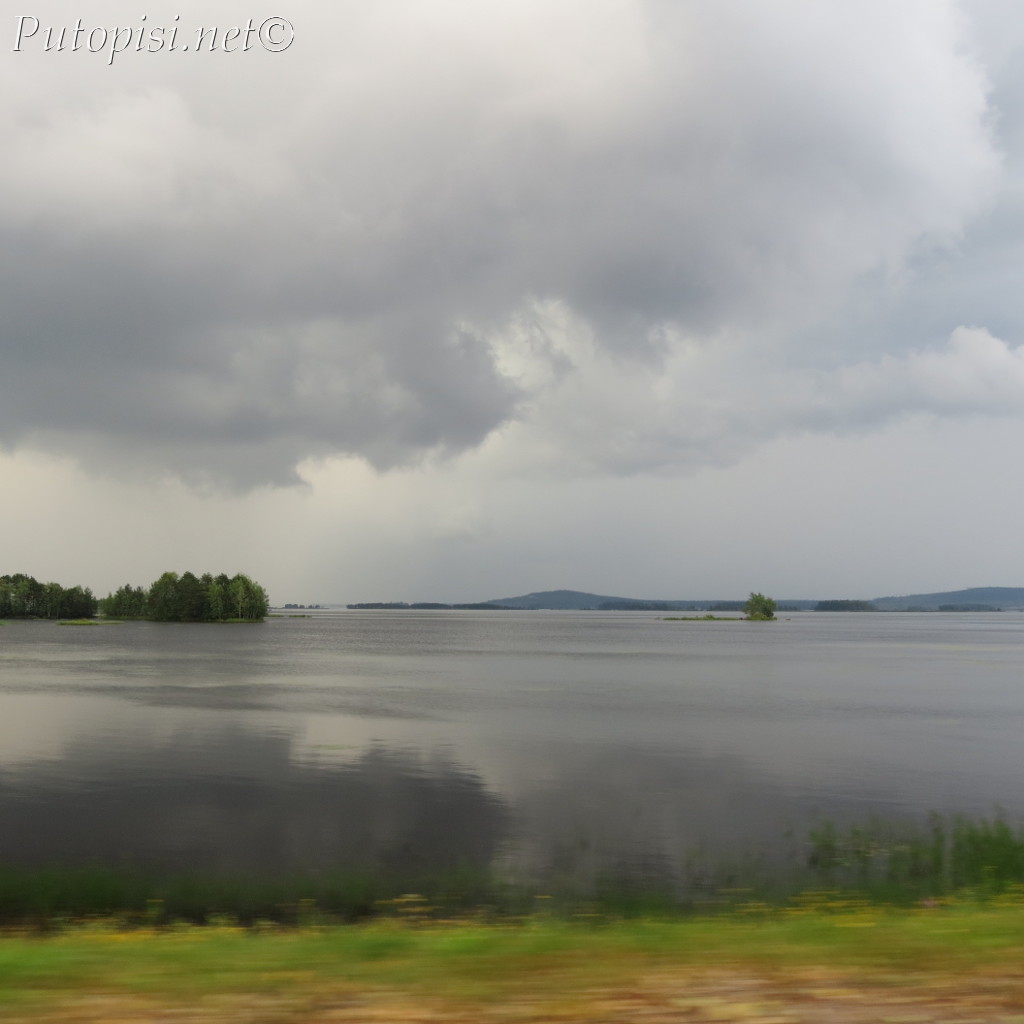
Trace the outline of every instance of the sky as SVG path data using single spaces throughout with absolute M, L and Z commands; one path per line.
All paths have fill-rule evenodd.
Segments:
M 783 598 L 854 598 L 1024 583 L 1020 509 L 1024 508 L 1024 200 L 1024 12 L 1014 0 L 514 0 L 283 0 L 271 7 L 214 0 L 157 5 L 95 0 L 37 0 L 0 18 L 0 519 L 0 569 L 105 592 L 170 571 L 245 572 L 266 586 L 273 602 L 474 601 L 560 587 L 644 598 L 741 598 L 754 589 Z

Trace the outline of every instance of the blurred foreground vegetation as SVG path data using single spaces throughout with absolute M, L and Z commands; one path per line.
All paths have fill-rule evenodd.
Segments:
M 825 822 L 812 829 L 798 854 L 790 861 L 709 864 L 690 862 L 677 869 L 609 868 L 590 877 L 565 869 L 536 881 L 512 881 L 486 869 L 464 866 L 424 870 L 340 869 L 335 871 L 269 875 L 170 871 L 102 864 L 33 866 L 0 865 L 0 927 L 34 927 L 43 930 L 82 920 L 115 919 L 130 927 L 162 927 L 181 922 L 199 925 L 226 920 L 243 926 L 332 924 L 384 919 L 435 921 L 467 918 L 500 921 L 522 920 L 538 913 L 565 920 L 615 920 L 632 917 L 670 918 L 788 911 L 805 905 L 809 893 L 829 893 L 828 903 L 899 907 L 938 906 L 950 900 L 997 901 L 1024 891 L 1024 834 L 1001 817 L 977 819 L 932 815 L 925 826 L 895 825 L 879 821 L 843 828 Z
M 771 885 L 709 889 L 683 897 L 665 880 L 607 876 L 581 890 L 565 883 L 547 892 L 501 883 L 476 871 L 400 878 L 371 873 L 270 880 L 152 875 L 104 868 L 5 869 L 0 874 L 0 1019 L 29 1024 L 73 1020 L 81 1024 L 129 1020 L 306 1022 L 310 1020 L 507 1021 L 678 1020 L 768 1022 L 828 1019 L 1016 1021 L 1024 1000 L 1024 839 L 1004 821 L 933 818 L 924 829 L 898 832 L 879 823 L 842 829 L 825 823 L 810 833 L 800 871 Z
M 590 918 L 560 919 L 540 914 L 515 922 L 495 923 L 469 918 L 451 922 L 377 921 L 359 926 L 243 929 L 229 924 L 124 930 L 114 922 L 93 922 L 48 935 L 0 934 L 0 1016 L 22 1020 L 150 1020 L 154 1005 L 203 1008 L 200 1019 L 300 1021 L 328 1019 L 451 1020 L 451 1008 L 480 1007 L 479 1021 L 487 1008 L 515 1001 L 521 1020 L 635 1020 L 630 1008 L 670 982 L 664 1000 L 682 1020 L 683 1005 L 706 977 L 714 982 L 714 1001 L 698 998 L 684 1019 L 739 1020 L 779 1019 L 754 1015 L 750 978 L 772 978 L 777 988 L 785 977 L 828 985 L 827 998 L 837 998 L 836 984 L 856 986 L 855 997 L 863 1001 L 865 984 L 898 989 L 898 1012 L 905 1014 L 908 987 L 931 985 L 930 977 L 963 1000 L 976 973 L 989 1000 L 1002 977 L 1011 987 L 1004 999 L 1015 1000 L 1022 949 L 1023 892 L 1015 891 L 983 906 L 954 901 L 935 908 L 886 909 L 823 896 L 792 909 L 767 915 L 742 912 L 670 921 L 647 918 L 595 924 Z M 617 987 L 626 991 L 613 1016 L 593 1016 L 595 1003 L 606 1003 Z M 374 1006 L 377 998 L 392 1013 L 359 1017 L 360 1006 Z M 875 1016 L 868 1019 L 917 1020 L 924 1017 Z M 78 1006 L 73 1016 L 64 1016 L 67 1006 Z

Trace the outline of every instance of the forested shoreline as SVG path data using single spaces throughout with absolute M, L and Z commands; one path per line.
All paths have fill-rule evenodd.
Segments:
M 77 585 L 66 588 L 55 582 L 43 583 L 23 573 L 0 576 L 0 618 L 39 618 L 48 619 L 71 618 L 91 618 L 97 614 L 98 601 L 89 588 Z
M 80 586 L 65 587 L 55 582 L 43 583 L 23 573 L 0 576 L 0 619 L 91 619 L 100 614 L 108 618 L 190 622 L 241 621 L 261 621 L 269 612 L 269 598 L 264 588 L 242 573 L 234 576 L 205 574 L 199 576 L 187 571 L 180 575 L 174 572 L 165 572 L 147 588 L 126 584 L 105 598 L 97 599 L 89 588 Z

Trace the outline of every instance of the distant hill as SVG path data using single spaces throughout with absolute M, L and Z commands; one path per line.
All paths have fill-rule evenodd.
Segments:
M 553 590 L 541 592 L 535 592 L 515 597 L 490 599 L 488 603 L 496 604 L 511 608 L 533 610 L 583 610 L 596 609 L 601 603 L 622 601 L 622 598 L 570 590 Z
M 510 608 L 529 610 L 580 610 L 691 611 L 724 610 L 724 605 L 735 605 L 736 609 L 742 608 L 745 598 L 733 601 L 725 601 L 714 599 L 648 599 L 596 594 L 571 590 L 552 590 L 511 597 L 493 599 L 488 603 Z M 812 608 L 815 601 L 801 600 L 779 600 L 780 607 L 793 608 Z
M 919 609 L 924 610 L 969 610 L 1024 609 L 1024 588 L 994 587 L 984 587 L 944 592 L 875 598 L 872 603 L 880 610 L 890 611 Z
M 692 598 L 667 600 L 631 598 L 568 590 L 551 590 L 513 597 L 495 598 L 488 603 L 516 609 L 559 610 L 645 610 L 658 611 L 691 610 L 723 610 L 730 604 L 742 609 L 744 598 L 731 601 Z M 969 611 L 973 610 L 1024 609 L 1024 588 L 989 587 L 923 594 L 874 598 L 870 603 L 879 611 L 924 610 L 934 611 L 943 610 Z M 819 604 L 819 600 L 778 598 L 780 610 L 812 610 Z
M 511 608 L 527 610 L 687 610 L 705 606 L 711 602 L 683 600 L 638 599 L 569 590 L 552 590 L 505 598 L 493 599 L 492 603 Z
M 654 611 L 721 611 L 742 609 L 745 598 L 729 599 L 649 599 L 597 594 L 572 590 L 549 590 L 469 604 L 445 604 L 429 602 L 376 602 L 361 604 L 349 604 L 347 608 L 382 609 L 472 609 Z M 940 611 L 1024 610 L 1024 588 L 989 587 L 923 594 L 874 598 L 869 604 L 879 611 L 902 611 L 913 610 Z M 864 601 L 777 598 L 779 611 L 812 610 L 819 605 L 869 605 Z

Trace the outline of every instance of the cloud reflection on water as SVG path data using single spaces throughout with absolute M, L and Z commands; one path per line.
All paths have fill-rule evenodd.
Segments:
M 311 752 L 285 730 L 257 732 L 234 724 L 200 726 L 194 719 L 160 735 L 144 729 L 111 742 L 110 734 L 76 739 L 57 757 L 27 761 L 0 774 L 0 864 L 101 863 L 181 870 L 197 868 L 231 874 L 368 869 L 408 876 L 459 867 L 496 868 L 521 881 L 553 880 L 586 886 L 606 871 L 669 877 L 719 870 L 722 860 L 769 861 L 799 853 L 802 827 L 817 811 L 814 792 L 780 795 L 768 780 L 755 778 L 741 759 L 687 757 L 611 744 L 568 744 L 544 754 L 528 744 L 519 749 L 521 786 L 514 795 L 488 784 L 479 772 L 436 747 L 394 746 L 379 742 Z M 857 800 L 830 804 L 830 816 L 852 820 L 867 807 L 862 793 Z
M 240 872 L 375 866 L 382 869 L 435 870 L 459 864 L 489 865 L 506 830 L 507 808 L 470 770 L 438 758 L 371 745 L 346 764 L 314 767 L 292 760 L 290 738 L 283 734 L 256 734 L 234 726 L 202 733 L 183 733 L 148 746 L 142 736 L 128 749 L 113 750 L 93 741 L 71 746 L 59 762 L 40 761 L 0 775 L 0 861 L 22 864 L 104 862 Z

